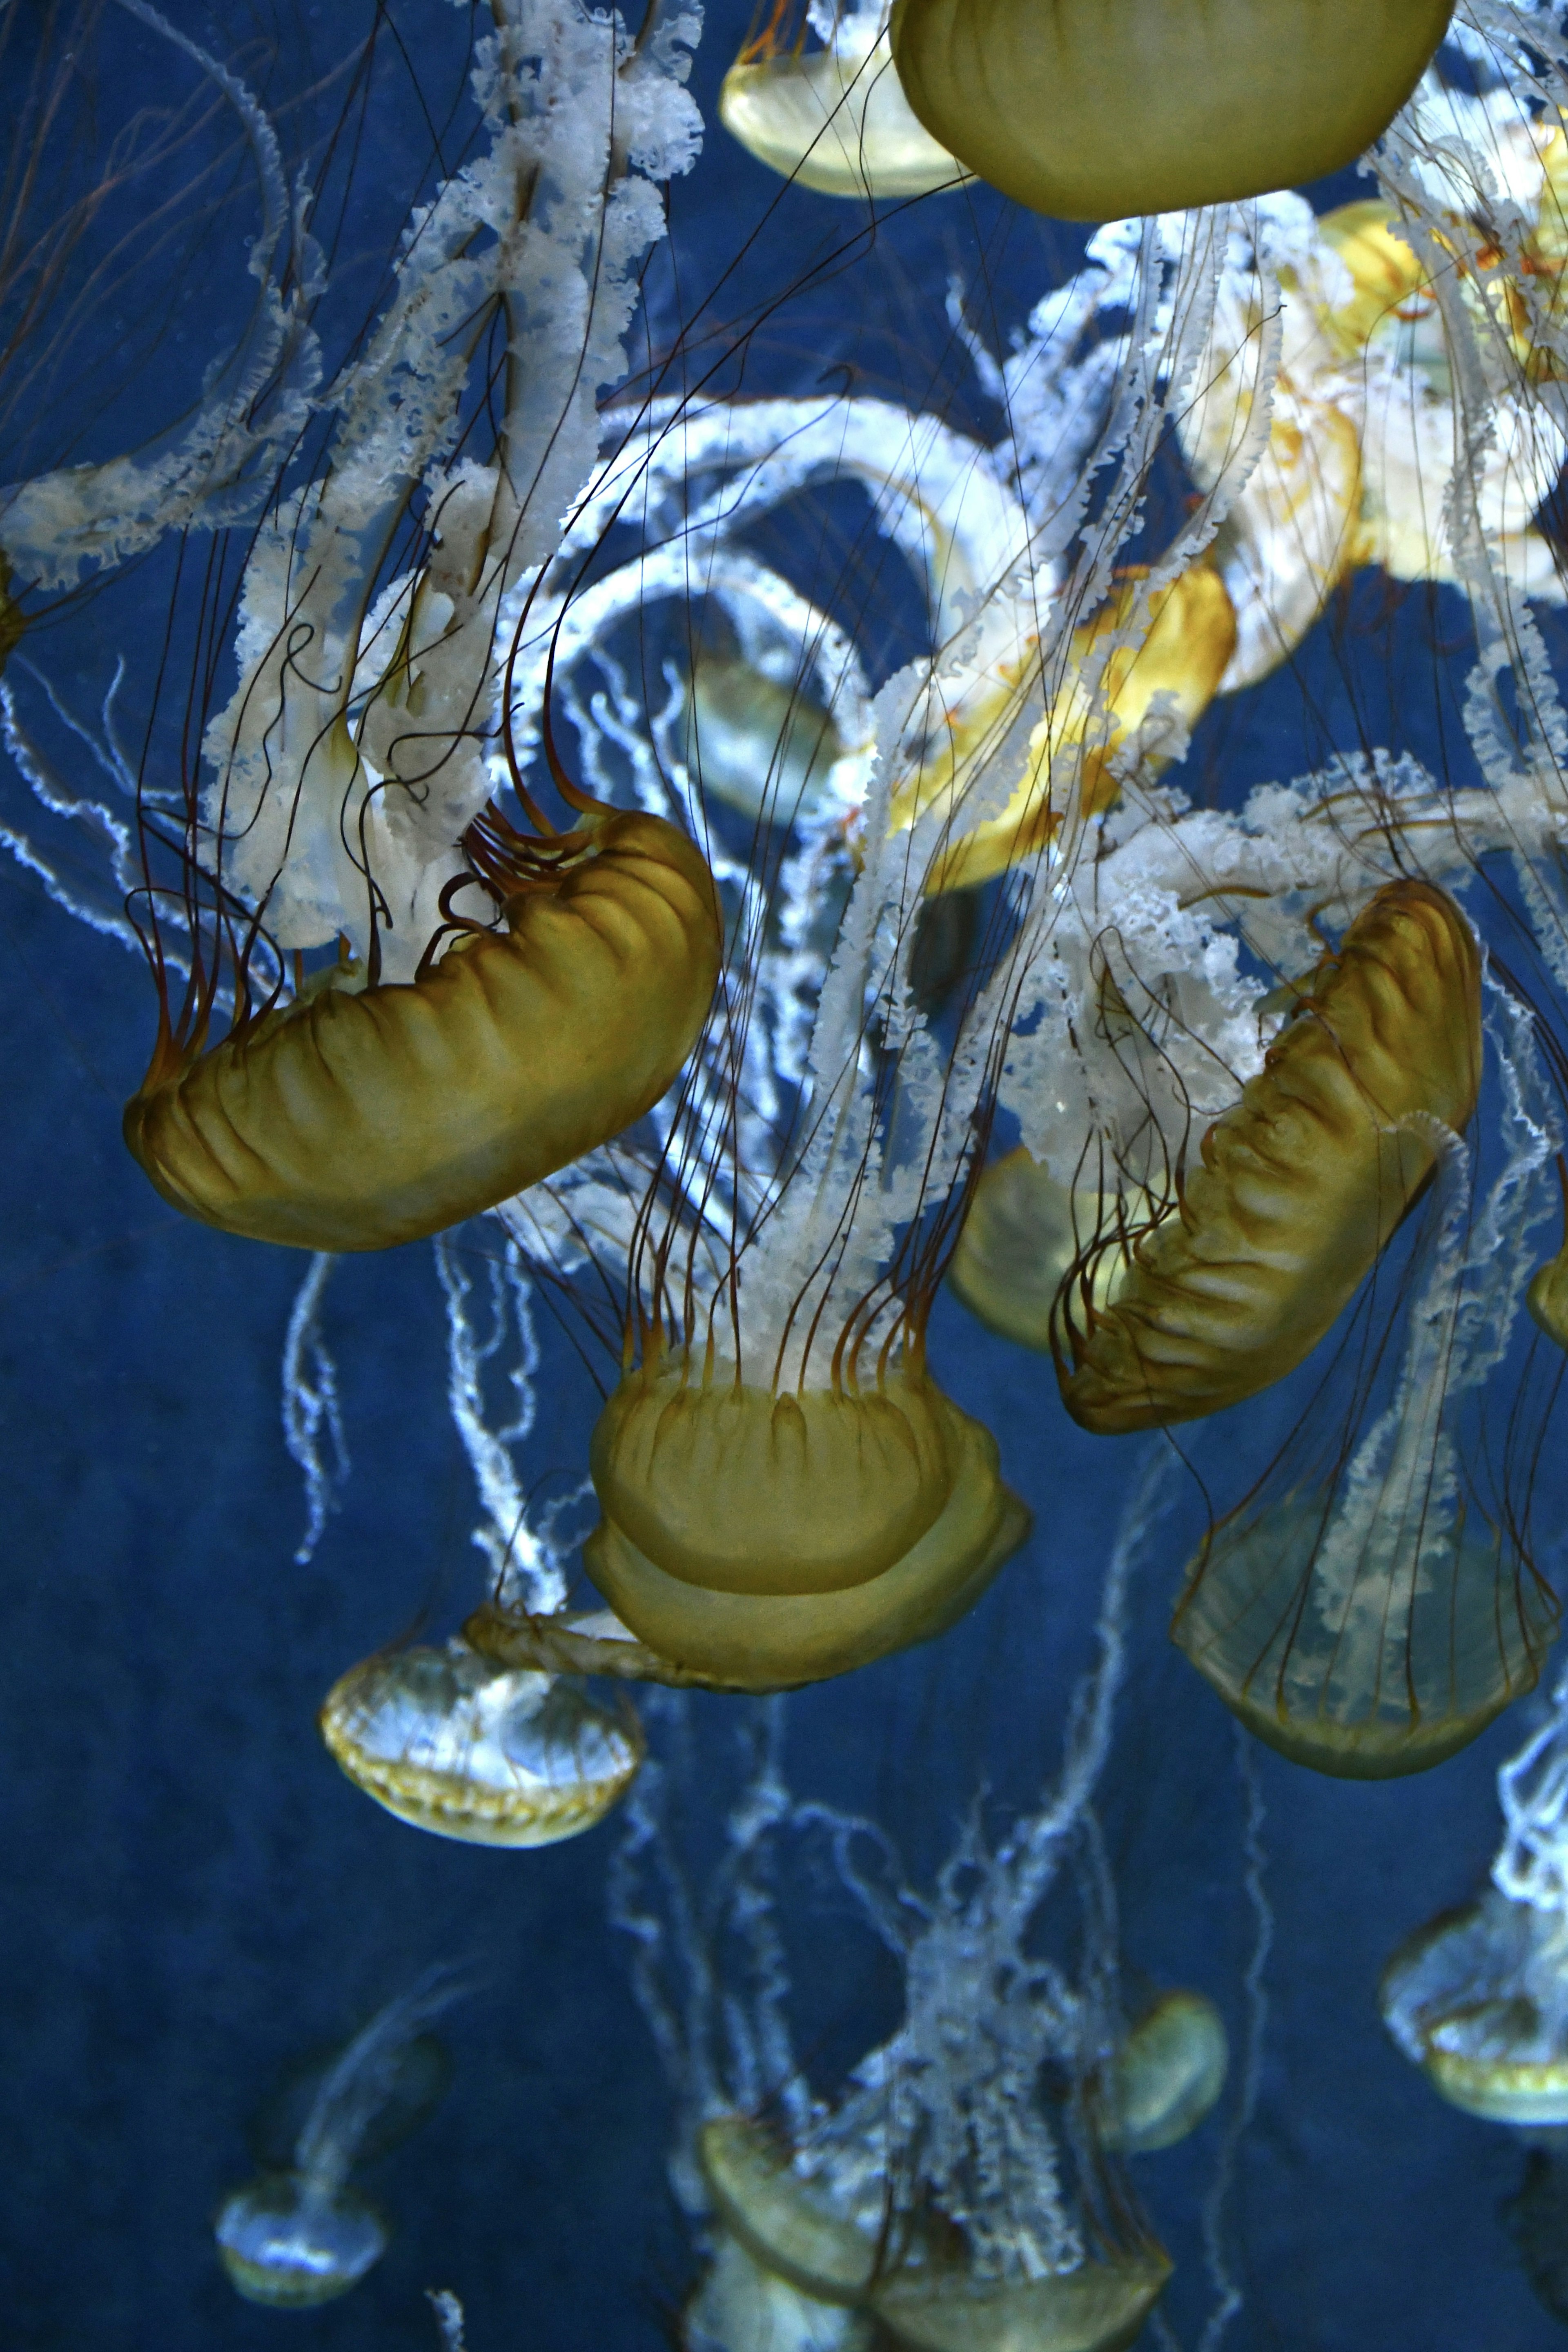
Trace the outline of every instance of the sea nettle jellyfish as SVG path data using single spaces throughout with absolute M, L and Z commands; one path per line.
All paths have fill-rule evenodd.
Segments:
M 485 141 L 478 159 L 437 191 L 401 255 L 393 302 L 333 388 L 338 418 L 328 458 L 304 488 L 279 496 L 245 560 L 235 696 L 205 730 L 206 783 L 188 795 L 175 912 L 200 944 L 177 1008 L 161 941 L 160 825 L 148 814 L 150 952 L 159 986 L 160 1026 L 147 1076 L 125 1112 L 127 1143 L 165 1199 L 222 1229 L 322 1251 L 379 1248 L 439 1229 L 539 1179 L 637 1118 L 673 1080 L 705 1017 L 719 960 L 718 913 L 705 862 L 679 828 L 637 812 L 611 812 L 559 777 L 569 824 L 562 833 L 525 797 L 520 825 L 489 807 L 503 677 L 515 626 L 596 455 L 595 386 L 621 372 L 637 261 L 661 222 L 650 183 L 619 142 L 626 121 L 643 125 L 633 151 L 658 178 L 689 163 L 699 126 L 681 86 L 689 62 L 672 35 L 633 48 L 616 22 L 520 6 L 479 44 L 475 82 Z M 493 456 L 481 464 L 472 453 L 493 341 L 507 352 Z M 305 952 L 335 947 L 335 960 L 307 974 Z

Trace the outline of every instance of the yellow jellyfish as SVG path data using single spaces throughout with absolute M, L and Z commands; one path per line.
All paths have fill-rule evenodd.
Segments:
M 542 1846 L 576 1835 L 601 1821 L 631 1785 L 645 1754 L 640 1729 L 629 1708 L 616 1716 L 592 1704 L 576 1686 L 542 1673 L 498 1666 L 457 1641 L 441 1649 L 421 1646 L 379 1654 L 353 1668 L 334 1685 L 320 1711 L 321 1737 L 347 1778 L 395 1817 L 418 1828 L 466 1843 L 515 1848 Z
M 1485 2120 L 1527 2129 L 1568 2126 L 1568 2041 L 1563 2012 L 1568 1949 L 1560 1913 L 1539 1914 L 1489 1887 L 1478 1902 L 1440 1916 L 1405 1941 L 1387 1965 L 1379 1995 L 1383 2015 L 1396 2042 L 1449 2104 Z
M 555 843 L 506 842 L 505 930 L 464 929 L 414 982 L 362 988 L 329 985 L 238 1024 L 224 1042 L 204 1053 L 202 1031 L 182 1046 L 164 1012 L 149 1074 L 124 1112 L 126 1142 L 159 1192 L 184 1213 L 226 1231 L 321 1252 L 373 1250 L 431 1234 L 491 1206 L 626 1128 L 668 1089 L 698 1036 L 712 994 L 720 955 L 720 919 L 710 875 L 694 845 L 672 825 L 647 814 L 608 813 L 590 805 L 578 833 Z
M 1181 2141 L 1198 2126 L 1220 2098 L 1228 2068 L 1228 2044 L 1224 2023 L 1214 2003 L 1199 1992 L 1175 1989 L 1163 1995 L 1131 2029 L 1111 2071 L 1100 2136 L 1106 2147 L 1128 2155 L 1154 2152 Z
M 1103 2260 L 1088 2260 L 1074 2270 L 1016 2283 L 985 2279 L 932 2263 L 893 2276 L 872 2291 L 871 2308 L 898 2340 L 918 2352 L 1015 2352 L 1017 2347 L 1038 2352 L 1122 2352 L 1137 2339 L 1172 2271 L 1163 2252 L 1148 2243 Z
M 1528 1309 L 1536 1325 L 1559 1347 L 1568 1352 L 1568 1234 L 1555 1256 L 1538 1268 L 1530 1284 L 1526 1299 Z M 1559 1162 L 1559 1171 L 1563 1181 L 1565 1203 L 1568 1203 L 1568 1169 Z
M 949 1286 L 977 1318 L 1000 1336 L 1045 1353 L 1051 1348 L 1051 1317 L 1057 1293 L 1090 1237 L 1098 1239 L 1112 1222 L 1134 1231 L 1147 1219 L 1147 1197 L 1140 1191 L 1109 1202 L 1093 1191 L 1069 1192 L 1022 1146 L 988 1166 L 978 1181 L 948 1273 Z M 1095 1257 L 1096 1304 L 1108 1304 L 1127 1262 L 1126 1252 L 1106 1251 Z
M 587 1571 L 622 1624 L 662 1659 L 725 1687 L 766 1691 L 824 1679 L 942 1632 L 969 1608 L 1027 1534 L 1030 1515 L 1001 1481 L 994 1439 L 938 1390 L 917 1362 L 869 1382 L 779 1391 L 745 1383 L 672 1352 L 626 1374 L 604 1408 L 591 1444 L 591 1469 L 604 1516 L 584 1548 Z
M 761 2126 L 742 2115 L 716 2118 L 704 2125 L 699 2138 L 700 2161 L 719 2217 L 757 2263 L 804 2294 L 822 2303 L 848 2305 L 862 2302 L 877 2273 L 879 2246 L 855 2221 L 834 2211 L 825 2197 L 793 2169 L 789 2156 Z
M 703 649 L 692 664 L 686 757 L 704 789 L 748 818 L 789 824 L 814 815 L 831 789 L 835 770 L 848 752 L 830 715 L 784 680 L 768 676 L 744 658 Z
M 1097 1433 L 1116 1433 L 1199 1418 L 1253 1395 L 1299 1365 L 1337 1318 L 1437 1164 L 1432 1122 L 1458 1133 L 1471 1119 L 1480 1080 L 1479 958 L 1472 930 L 1454 902 L 1432 885 L 1404 880 L 1379 890 L 1301 991 L 1298 1006 L 1236 1105 L 1210 1127 L 1171 1211 L 1138 1239 L 1110 1305 L 1095 1305 L 1092 1255 L 1059 1293 L 1057 1315 L 1058 1367 L 1063 1399 L 1075 1420 Z
M 935 856 L 925 887 L 931 893 L 974 885 L 1030 856 L 1057 836 L 1068 815 L 1086 820 L 1105 813 L 1120 796 L 1117 760 L 1159 709 L 1159 729 L 1194 724 L 1217 689 L 1236 648 L 1236 618 L 1219 574 L 1200 562 L 1152 593 L 1143 589 L 1147 568 L 1128 566 L 1106 604 L 1071 634 L 1063 684 L 1031 737 L 1026 774 L 1000 814 L 980 820 Z M 937 757 L 926 760 L 899 782 L 890 805 L 893 827 L 907 825 L 941 801 L 956 814 L 1000 738 L 994 696 L 955 718 Z M 1053 762 L 1078 750 L 1071 808 L 1065 806 Z M 1163 764 L 1158 742 L 1143 747 L 1149 766 Z M 1148 619 L 1140 635 L 1136 626 L 1140 596 L 1146 600 Z M 1097 691 L 1089 693 L 1085 673 L 1095 675 Z M 1016 686 L 1005 708 L 1018 707 Z
M 893 67 L 883 15 L 875 5 L 841 19 L 828 46 L 816 52 L 779 45 L 773 26 L 761 41 L 749 43 L 721 85 L 718 111 L 726 128 L 751 153 L 772 169 L 814 190 L 834 195 L 886 199 L 917 195 L 965 179 L 964 170 L 912 114 Z
M 224 2268 L 237 2293 L 247 2301 L 274 2307 L 300 2308 L 324 2304 L 348 2293 L 384 2253 L 391 2235 L 385 2217 L 349 2184 L 353 2167 L 366 2155 L 379 2122 L 398 2102 L 408 2062 L 427 2025 L 467 1991 L 465 1980 L 446 1967 L 437 1967 L 384 2006 L 346 2046 L 322 2075 L 285 2168 L 265 2173 L 225 2200 L 215 2224 L 215 2238 Z M 397 2138 L 422 2118 L 422 2107 L 398 2117 Z
M 1102 221 L 1232 201 L 1309 182 L 1349 164 L 1378 137 L 1410 94 L 1445 35 L 1453 0 L 895 0 L 890 32 L 894 59 L 911 108 L 927 130 L 980 176 L 1019 202 L 1058 217 Z

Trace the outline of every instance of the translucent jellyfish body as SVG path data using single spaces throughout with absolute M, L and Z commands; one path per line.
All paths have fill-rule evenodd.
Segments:
M 948 1276 L 949 1286 L 972 1313 L 998 1335 L 1044 1353 L 1051 1348 L 1051 1314 L 1057 1293 L 1088 1242 L 1115 1222 L 1134 1229 L 1148 1213 L 1142 1192 L 1118 1203 L 1106 1203 L 1097 1192 L 1069 1192 L 1021 1146 L 986 1168 L 975 1190 Z M 1127 1260 L 1107 1252 L 1095 1259 L 1096 1306 L 1108 1304 Z
M 247 2301 L 279 2307 L 306 2307 L 332 2300 L 351 2290 L 384 2252 L 391 2234 L 385 2218 L 350 2185 L 353 2166 L 370 2154 L 382 2152 L 420 2120 L 430 2101 L 408 2097 L 410 2063 L 430 2022 L 463 1995 L 467 1986 L 450 1971 L 438 1967 L 382 2009 L 322 2074 L 286 2168 L 268 2171 L 226 2200 L 215 2223 L 215 2241 L 232 2285 Z
M 1380 1997 L 1384 2019 L 1395 2041 L 1448 2103 L 1484 2119 L 1521 2127 L 1568 2126 L 1568 1940 L 1561 1914 L 1542 1914 L 1493 1887 L 1469 1906 L 1434 1921 L 1402 1946 L 1384 1972 Z
M 1058 1371 L 1067 1409 L 1087 1428 L 1106 1434 L 1198 1418 L 1254 1394 L 1300 1364 L 1336 1319 L 1436 1165 L 1431 1122 L 1461 1132 L 1474 1113 L 1481 1070 L 1479 954 L 1469 925 L 1447 896 L 1425 882 L 1400 882 L 1381 889 L 1352 924 L 1338 953 L 1324 960 L 1239 1102 L 1204 1134 L 1200 1165 L 1185 1181 L 1173 1212 L 1139 1240 L 1111 1304 L 1100 1310 L 1092 1298 L 1093 1254 L 1061 1295 L 1058 1317 Z
M 814 817 L 847 751 L 829 713 L 802 695 L 795 682 L 769 676 L 749 660 L 718 652 L 702 651 L 692 664 L 686 749 L 687 763 L 704 789 L 748 818 L 789 824 Z
M 441 1649 L 420 1646 L 377 1654 L 349 1671 L 330 1692 L 319 1716 L 322 1739 L 347 1778 L 394 1815 L 417 1828 L 468 1843 L 531 1848 L 573 1837 L 599 1822 L 626 1790 L 643 1760 L 643 1740 L 634 1716 L 596 1707 L 575 1685 L 542 1673 L 499 1666 L 456 1640 Z
M 679 1356 L 629 1373 L 609 1399 L 595 1432 L 590 1463 L 604 1517 L 584 1549 L 588 1571 L 621 1622 L 648 1648 L 696 1677 L 757 1690 L 791 1686 L 844 1672 L 942 1631 L 966 1611 L 1027 1533 L 1029 1515 L 1000 1480 L 995 1442 L 917 1370 L 889 1372 L 872 1386 L 776 1392 L 695 1370 Z
M 719 100 L 720 119 L 737 140 L 768 167 L 815 190 L 834 195 L 886 199 L 921 194 L 963 179 L 963 169 L 913 115 L 893 67 L 883 13 L 875 5 L 839 22 L 829 46 L 810 54 L 794 47 L 758 54 L 749 47 L 725 77 Z
M 1310 181 L 1349 163 L 1385 130 L 1442 39 L 1452 0 L 1330 0 L 1327 5 L 1302 0 L 897 0 L 890 25 L 894 59 L 914 113 L 972 169 L 1017 201 L 1059 217 L 1099 221 L 1236 200 Z
M 509 898 L 504 932 L 468 932 L 422 978 L 361 991 L 329 986 L 265 1015 L 207 1053 L 176 1048 L 165 1025 L 145 1081 L 125 1111 L 126 1142 L 164 1199 L 202 1222 L 253 1237 L 324 1252 L 376 1249 L 437 1232 L 539 1180 L 632 1123 L 667 1089 L 693 1045 L 707 1012 L 719 966 L 719 920 L 711 880 L 694 845 L 672 826 L 644 814 L 610 815 L 558 873 L 544 870 Z
M 1130 2032 L 1112 2069 L 1100 2137 L 1106 2146 L 1126 2155 L 1152 2153 L 1177 2143 L 1197 2127 L 1219 2100 L 1228 2068 L 1228 2043 L 1223 2021 L 1214 2003 L 1197 1991 L 1175 1990 L 1163 1995 Z
M 1085 2263 L 1075 2270 L 1020 2283 L 1000 2283 L 931 2266 L 890 2279 L 873 2293 L 872 2308 L 899 2341 L 919 2352 L 1122 2352 L 1137 2339 L 1170 2274 L 1171 2265 L 1156 2249 Z
M 757 2261 L 732 2237 L 721 2232 L 708 2272 L 683 2315 L 681 2336 L 684 2352 L 872 2352 L 872 2323 L 866 2314 L 806 2296 Z

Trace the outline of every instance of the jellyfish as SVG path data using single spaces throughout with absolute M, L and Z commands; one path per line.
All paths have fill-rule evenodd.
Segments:
M 1109 1212 L 1098 1191 L 1073 1194 L 1021 1146 L 986 1168 L 974 1191 L 948 1275 L 949 1286 L 980 1320 L 999 1335 L 1042 1352 L 1050 1351 L 1053 1303 L 1089 1234 L 1098 1234 L 1118 1212 L 1128 1230 L 1136 1230 L 1147 1213 L 1142 1194 Z M 1131 1259 L 1126 1250 L 1119 1259 L 1109 1251 L 1096 1260 L 1097 1305 L 1107 1306 Z
M 737 2240 L 720 2232 L 702 2283 L 686 2308 L 681 2322 L 683 2352 L 873 2352 L 873 2324 L 868 2313 L 826 2303 L 795 2288 L 776 2273 L 753 2259 Z
M 469 1989 L 466 1979 L 444 1965 L 431 1969 L 382 2009 L 323 2072 L 285 2167 L 268 2171 L 226 2199 L 214 2227 L 218 2252 L 231 2284 L 245 2300 L 275 2307 L 305 2308 L 334 2300 L 354 2287 L 386 2251 L 390 2231 L 386 2219 L 351 2184 L 355 2165 L 415 2126 L 428 2105 L 419 2093 L 421 2040 L 430 2025 Z
M 1568 1685 L 1559 1682 L 1546 1718 L 1499 1770 L 1497 1781 L 1505 1830 L 1486 1888 L 1477 1899 L 1430 1922 L 1399 1947 L 1384 1971 L 1379 1997 L 1384 2021 L 1396 2044 L 1448 2103 L 1481 2118 L 1530 2132 L 1568 2125 L 1568 1880 L 1563 1824 L 1568 1788 Z
M 1528 1558 L 1521 1512 L 1505 1496 L 1484 1513 L 1467 1493 L 1456 1413 L 1505 1358 L 1530 1266 L 1519 1241 L 1543 1212 L 1544 1172 L 1552 1143 L 1526 1015 L 1503 1003 L 1494 1034 L 1505 1087 L 1507 1160 L 1473 1219 L 1462 1147 L 1450 1139 L 1438 1179 L 1437 1213 L 1418 1258 L 1405 1337 L 1387 1401 L 1343 1467 L 1317 1477 L 1288 1450 L 1261 1488 L 1215 1529 L 1192 1562 L 1172 1636 L 1251 1731 L 1294 1760 L 1342 1778 L 1378 1778 L 1425 1769 L 1466 1746 L 1508 1703 L 1533 1687 L 1558 1622 L 1558 1604 Z
M 323 1702 L 318 1721 L 324 1745 L 347 1778 L 390 1813 L 415 1827 L 464 1843 L 520 1849 L 553 1843 L 592 1828 L 623 1798 L 644 1759 L 642 1729 L 631 1706 L 605 1707 L 547 1664 L 523 1665 L 495 1660 L 461 1635 L 438 1647 L 423 1643 L 382 1650 L 342 1675 Z M 472 1538 L 489 1567 L 491 1588 L 500 1608 L 548 1615 L 566 1591 L 552 1512 L 531 1518 L 510 1449 L 533 1425 L 536 1349 L 528 1283 L 514 1243 L 489 1268 L 490 1329 L 481 1339 L 469 1303 L 474 1286 L 449 1243 L 437 1244 L 437 1263 L 447 1301 L 450 1407 L 487 1513 Z M 500 1430 L 486 1420 L 483 1374 L 513 1330 L 519 1357 L 510 1374 L 515 1411 Z
M 964 171 L 912 114 L 892 65 L 885 8 L 872 0 L 868 5 L 847 7 L 835 17 L 823 48 L 807 52 L 800 41 L 785 45 L 776 15 L 761 36 L 747 44 L 725 78 L 719 100 L 720 119 L 736 139 L 769 168 L 824 194 L 887 200 L 917 195 L 963 182 Z
M 616 27 L 579 12 L 548 32 L 507 22 L 480 46 L 477 84 L 489 144 L 420 215 L 388 311 L 335 389 L 340 425 L 330 470 L 282 500 L 257 534 L 242 585 L 237 692 L 206 727 L 206 797 L 189 805 L 181 883 L 147 878 L 161 1022 L 148 1074 L 124 1115 L 128 1145 L 165 1199 L 203 1223 L 313 1250 L 375 1249 L 442 1229 L 561 1166 L 635 1120 L 669 1087 L 702 1026 L 719 963 L 719 916 L 709 870 L 691 839 L 663 819 L 605 808 L 560 777 L 571 829 L 494 809 L 482 745 L 495 730 L 512 630 L 501 609 L 558 547 L 561 513 L 584 486 L 596 454 L 595 386 L 623 366 L 633 264 L 652 234 L 644 177 L 613 142 L 612 112 L 643 110 L 637 155 L 683 169 L 696 142 L 679 27 L 624 52 Z M 453 437 L 468 378 L 499 320 L 517 344 L 493 461 L 452 460 Z M 167 887 L 206 921 L 205 955 L 176 1013 L 160 960 L 156 912 Z M 336 960 L 258 994 L 250 971 L 263 937 L 276 954 L 333 947 Z M 574 189 L 586 173 L 610 262 L 584 261 Z M 419 561 L 385 579 L 416 493 L 426 505 Z M 556 310 L 521 324 L 525 292 L 560 263 Z M 226 1037 L 209 1042 L 223 971 L 235 1014 Z M 521 226 L 476 249 L 475 219 L 489 213 Z
M 1474 1112 L 1481 1069 L 1479 961 L 1473 934 L 1455 903 L 1430 884 L 1386 885 L 1356 918 L 1338 951 L 1302 986 L 1297 1009 L 1239 1101 L 1203 1138 L 1201 1168 L 1185 1183 L 1178 1209 L 1133 1245 L 1132 1263 L 1109 1307 L 1098 1310 L 1075 1276 L 1058 1300 L 1057 1332 L 1062 1399 L 1081 1425 L 1106 1433 L 1194 1419 L 1255 1393 L 1298 1365 L 1333 1323 L 1437 1164 L 1432 1129 L 1463 1131 Z
M 1370 9 L 1310 7 L 1297 0 L 1216 7 L 1119 0 L 1112 10 L 1068 0 L 1028 10 L 1017 0 L 896 0 L 891 21 L 892 56 L 913 112 L 963 163 L 1016 200 L 1058 217 L 1097 221 L 1229 202 L 1315 179 L 1349 164 L 1388 128 L 1443 39 L 1451 0 L 1384 1 Z
M 1131 2029 L 1114 2063 L 1103 2134 L 1108 2147 L 1130 2155 L 1155 2152 L 1184 2139 L 1212 2111 L 1224 2090 L 1229 2062 L 1228 2042 L 1222 2016 L 1214 2002 L 1197 1990 L 1173 1990 L 1160 1996 Z

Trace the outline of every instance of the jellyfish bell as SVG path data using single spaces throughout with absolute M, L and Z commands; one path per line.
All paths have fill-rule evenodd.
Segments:
M 1113 1434 L 1202 1417 L 1258 1392 L 1300 1364 L 1336 1320 L 1437 1165 L 1432 1122 L 1458 1134 L 1473 1117 L 1481 1076 L 1480 961 L 1473 932 L 1457 905 L 1434 885 L 1405 880 L 1380 889 L 1352 923 L 1338 952 L 1326 958 L 1240 1098 L 1203 1136 L 1200 1165 L 1184 1179 L 1175 1208 L 1133 1243 L 1131 1262 L 1110 1306 L 1100 1309 L 1091 1297 L 1092 1260 L 1059 1293 L 1056 1325 L 1058 1380 L 1068 1412 L 1091 1432 Z
M 1074 2269 L 1014 2284 L 976 2276 L 939 2264 L 895 2274 L 878 2285 L 870 2297 L 872 2309 L 898 2341 L 917 2352 L 1124 2352 L 1139 2336 L 1171 2273 L 1171 2263 L 1159 2248 L 1147 2242 L 1142 2247 L 1100 2259 L 1088 2258 Z
M 802 695 L 794 682 L 773 677 L 742 656 L 703 648 L 691 665 L 686 744 L 688 764 L 705 790 L 746 817 L 787 824 L 812 819 L 834 791 L 835 774 L 848 751 L 830 714 Z
M 711 878 L 696 847 L 673 825 L 644 814 L 599 814 L 561 856 L 550 845 L 514 848 L 503 931 L 468 929 L 411 982 L 331 988 L 238 1023 L 225 1042 L 203 1052 L 201 1031 L 182 1047 L 164 1019 L 148 1075 L 124 1112 L 127 1145 L 163 1197 L 190 1216 L 223 1230 L 310 1250 L 374 1250 L 437 1232 L 534 1182 L 631 1124 L 668 1087 L 698 1037 L 718 974 L 721 929 Z
M 601 1821 L 630 1787 L 645 1753 L 640 1729 L 629 1708 L 615 1714 L 594 1705 L 576 1685 L 545 1673 L 497 1664 L 457 1640 L 441 1649 L 421 1646 L 379 1654 L 347 1673 L 329 1694 L 319 1717 L 322 1740 L 346 1777 L 394 1816 L 420 1829 L 465 1843 L 514 1848 L 542 1846 L 579 1834 Z
M 947 1276 L 949 1286 L 976 1318 L 997 1335 L 1043 1353 L 1050 1350 L 1052 1309 L 1058 1291 L 1082 1253 L 1085 1241 L 1115 1223 L 1135 1230 L 1147 1213 L 1146 1196 L 1137 1191 L 1107 1202 L 1098 1191 L 1069 1191 L 1022 1146 L 987 1166 L 975 1188 Z M 1104 1307 L 1112 1298 L 1127 1260 L 1108 1250 L 1095 1257 L 1096 1305 Z
M 221 2261 L 235 2290 L 247 2302 L 278 2308 L 307 2308 L 337 2299 L 355 2286 L 386 2251 L 390 2233 L 385 2221 L 370 2203 L 348 2189 L 329 2199 L 312 2193 L 295 2173 L 286 2173 L 256 2182 L 228 2197 L 221 2209 L 214 2230 Z
M 605 1408 L 592 1443 L 591 1465 L 604 1516 L 584 1548 L 587 1571 L 620 1622 L 655 1654 L 725 1687 L 770 1691 L 829 1677 L 942 1632 L 969 1608 L 1026 1536 L 1031 1517 L 1001 1481 L 995 1440 L 939 1391 L 921 1369 L 893 1370 L 864 1388 L 847 1383 L 778 1392 L 697 1368 L 678 1353 L 626 1374 Z
M 883 13 L 874 5 L 841 17 L 827 46 L 816 51 L 750 44 L 725 77 L 719 100 L 719 118 L 741 144 L 768 167 L 808 188 L 832 195 L 885 200 L 919 195 L 963 182 L 966 172 L 914 117 L 894 69 Z
M 1152 2153 L 1177 2143 L 1196 2128 L 1214 2107 L 1223 2090 L 1228 2068 L 1228 2043 L 1223 2021 L 1215 2004 L 1203 1994 L 1184 1989 L 1165 1992 L 1131 2029 L 1113 2064 L 1100 2133 L 1102 2146 L 1124 2155 Z
M 862 2301 L 877 2273 L 878 2247 L 854 2220 L 836 2211 L 820 2188 L 798 2176 L 788 2152 L 759 2124 L 742 2115 L 710 2119 L 699 2136 L 699 2158 L 720 2219 L 757 2263 L 803 2294 L 824 2303 L 851 2305 Z
M 1447 0 L 897 0 L 890 18 L 893 58 L 914 114 L 972 170 L 1018 202 L 1057 217 L 1099 221 L 1230 202 L 1310 182 L 1351 163 L 1388 127 L 1443 39 L 1453 1 Z
M 1568 2126 L 1568 2021 L 1563 1997 L 1565 1951 L 1561 1916 L 1545 1915 L 1490 1886 L 1478 1901 L 1440 1916 L 1405 1940 L 1389 1961 L 1380 1988 L 1380 2008 L 1392 2036 L 1447 2101 L 1468 2114 L 1527 2131 Z

